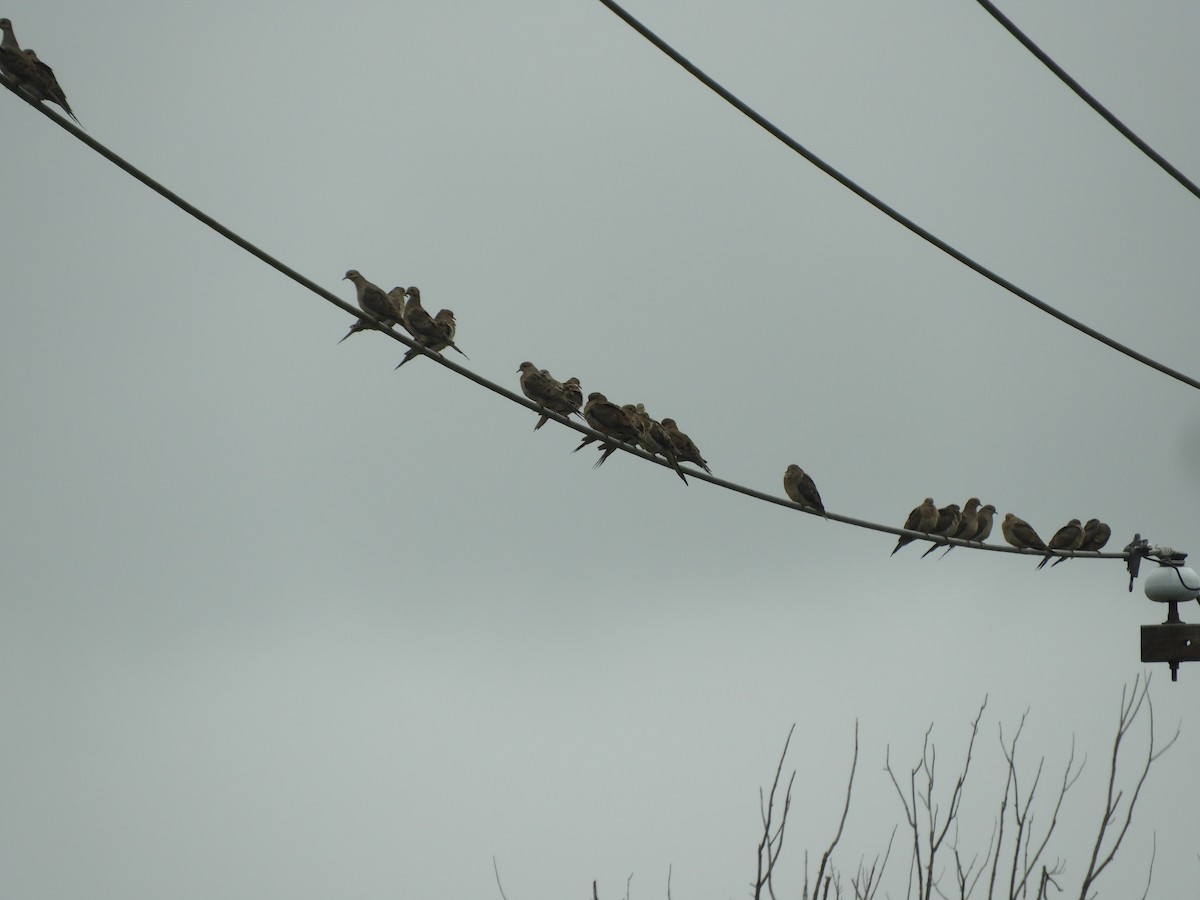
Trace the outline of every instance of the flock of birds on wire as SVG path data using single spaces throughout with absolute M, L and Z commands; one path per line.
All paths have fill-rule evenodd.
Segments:
M 606 438 L 594 467 L 599 467 L 622 444 L 638 447 L 665 460 L 686 485 L 688 479 L 679 464 L 688 461 L 712 473 L 694 441 L 670 418 L 655 421 L 641 403 L 618 405 L 597 391 L 584 396 L 578 377 L 560 381 L 527 360 L 516 369 L 523 394 L 544 410 L 533 430 L 541 429 L 553 413 L 565 417 L 575 414 Z M 355 284 L 359 308 L 387 328 L 400 324 L 420 346 L 438 353 L 449 347 L 466 356 L 454 342 L 456 323 L 453 311 L 444 308 L 433 316 L 423 308 L 418 287 L 396 287 L 387 293 L 352 269 L 343 278 Z M 953 503 L 939 509 L 930 497 L 908 515 L 903 528 L 927 534 L 933 543 L 924 556 L 945 545 L 947 554 L 955 545 L 938 538 L 951 538 L 981 544 L 991 535 L 996 507 L 972 497 L 962 507 Z M 1037 568 L 1041 569 L 1056 551 L 1100 551 L 1112 535 L 1109 526 L 1093 518 L 1085 524 L 1073 518 L 1045 543 L 1027 522 L 1008 512 L 1000 525 L 1006 542 L 1017 548 L 1047 551 Z M 786 468 L 782 481 L 787 497 L 806 511 L 827 516 L 815 481 L 797 464 Z M 359 317 L 343 338 L 376 326 L 368 319 Z M 572 453 L 601 439 L 586 434 Z M 901 535 L 892 554 L 917 538 Z M 410 348 L 396 369 L 413 359 L 421 351 Z M 1054 565 L 1069 557 L 1061 556 Z
M 594 467 L 600 466 L 623 443 L 664 458 L 684 483 L 689 483 L 679 464 L 688 461 L 712 473 L 693 440 L 670 418 L 655 421 L 641 404 L 616 405 L 599 392 L 590 393 L 585 400 L 578 377 L 561 382 L 529 361 L 518 366 L 523 394 L 544 410 L 533 430 L 540 429 L 552 414 L 579 416 L 594 430 L 608 438 Z M 439 353 L 448 347 L 468 358 L 455 343 L 456 323 L 453 311 L 444 308 L 432 316 L 423 308 L 418 287 L 397 287 L 386 293 L 353 269 L 343 276 L 356 286 L 358 307 L 388 330 L 399 324 L 425 349 Z M 943 556 L 956 546 L 941 538 L 951 538 L 981 544 L 991 535 L 996 508 L 973 497 L 962 507 L 954 503 L 938 508 L 931 497 L 910 512 L 903 529 L 923 533 L 933 542 L 922 558 L 945 545 Z M 10 19 L 0 18 L 0 70 L 36 102 L 53 101 L 79 124 L 51 68 L 39 59 L 35 51 L 19 47 Z M 1009 512 L 1000 525 L 1005 540 L 1015 548 L 1047 551 L 1037 568 L 1041 569 L 1056 551 L 1100 551 L 1112 535 L 1109 526 L 1093 518 L 1085 524 L 1073 518 L 1045 543 L 1025 520 Z M 798 464 L 786 468 L 782 482 L 787 497 L 806 511 L 828 517 L 814 481 Z M 377 326 L 368 318 L 358 318 L 343 338 Z M 409 349 L 396 369 L 420 355 L 419 349 Z M 918 538 L 901 535 L 892 554 Z M 573 452 L 599 440 L 586 435 Z M 1054 566 L 1070 557 L 1060 556 Z

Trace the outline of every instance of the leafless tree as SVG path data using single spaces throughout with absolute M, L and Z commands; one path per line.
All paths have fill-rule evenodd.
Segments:
M 903 778 L 896 774 L 888 748 L 884 766 L 902 806 L 910 842 L 910 856 L 904 898 L 916 900 L 969 900 L 986 886 L 986 900 L 1049 900 L 1051 890 L 1064 893 L 1065 860 L 1047 856 L 1066 797 L 1079 779 L 1086 760 L 1077 762 L 1074 739 L 1049 799 L 1039 794 L 1047 768 L 1044 756 L 1032 767 L 1017 760 L 1028 712 L 1023 714 L 1010 738 L 1001 725 L 998 736 L 1006 771 L 987 845 L 966 851 L 960 840 L 960 820 L 968 777 L 971 772 L 982 719 L 988 701 L 986 697 L 971 723 L 967 748 L 947 790 L 940 782 L 931 726 L 926 730 L 920 757 Z M 1094 900 L 1096 882 L 1114 860 L 1128 834 L 1135 808 L 1151 767 L 1179 738 L 1179 729 L 1161 746 L 1156 740 L 1153 704 L 1149 695 L 1149 678 L 1137 678 L 1122 691 L 1116 734 L 1112 748 L 1105 801 L 1090 859 L 1080 883 L 1079 900 Z M 869 864 L 861 857 L 854 875 L 846 880 L 834 862 L 834 854 L 842 839 L 849 814 L 859 753 L 858 726 L 856 721 L 853 753 L 840 820 L 810 882 L 807 852 L 804 859 L 803 900 L 876 900 L 899 827 L 893 828 L 885 850 Z M 796 725 L 788 732 L 769 791 L 759 790 L 762 831 L 757 845 L 755 878 L 751 885 L 753 900 L 777 900 L 774 883 L 792 805 L 795 768 L 783 784 L 784 767 Z M 1120 754 L 1124 741 L 1144 707 L 1148 715 L 1148 746 L 1131 787 L 1120 788 Z M 1143 900 L 1150 894 L 1157 842 L 1150 855 Z M 496 867 L 496 882 L 503 900 L 507 900 Z M 671 866 L 668 870 L 667 899 L 671 900 Z M 626 884 L 625 900 L 630 900 L 631 875 Z M 600 900 L 594 880 L 591 900 Z

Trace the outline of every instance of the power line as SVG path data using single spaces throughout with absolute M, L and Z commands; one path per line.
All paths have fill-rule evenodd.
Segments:
M 1138 136 L 1063 69 L 996 7 L 988 0 L 976 0 L 980 5 L 1015 38 L 1086 103 L 1135 146 L 1196 197 L 1200 198 L 1200 188 L 1192 181 Z
M 366 319 L 374 323 L 379 331 L 410 348 L 417 349 L 434 362 L 509 400 L 605 444 L 614 444 L 611 438 L 575 421 L 546 409 L 438 354 L 428 350 L 406 336 L 386 327 L 355 306 L 350 305 L 226 227 L 153 179 L 63 118 L 22 94 L 8 78 L 0 74 L 0 80 L 8 89 L 105 158 L 184 211 L 257 258 L 323 299 L 359 319 Z M 954 538 L 938 537 L 934 539 L 927 534 L 828 512 L 822 518 L 875 531 L 996 552 L 1043 556 L 1044 552 L 999 545 L 987 545 Z M 749 497 L 820 517 L 822 515 L 805 509 L 787 499 L 775 496 L 689 468 L 685 471 L 688 476 Z M 673 471 L 670 463 L 633 446 L 615 441 L 617 448 Z M 1062 551 L 1057 554 L 1100 559 L 1128 559 L 1128 552 L 1116 553 Z
M 727 90 L 672 47 L 613 0 L 598 0 L 703 84 L 744 115 L 802 157 L 884 214 L 951 257 L 1016 296 L 1084 334 L 1139 362 L 1194 388 L 1200 389 L 1200 381 L 1156 361 L 1109 337 L 1051 306 L 983 265 L 914 222 L 827 163 Z

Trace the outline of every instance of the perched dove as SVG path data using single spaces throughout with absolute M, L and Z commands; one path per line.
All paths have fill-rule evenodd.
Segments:
M 992 531 L 993 525 L 993 518 L 997 510 L 993 505 L 987 504 L 980 509 L 978 515 L 977 527 L 974 533 L 969 539 L 974 542 L 982 543 L 987 540 Z
M 447 346 L 469 359 L 446 332 L 422 306 L 419 288 L 411 285 L 407 290 L 408 299 L 403 311 L 403 323 L 417 342 L 432 350 L 443 349 Z
M 402 322 L 403 310 L 402 303 L 397 303 L 393 297 L 383 292 L 381 288 L 365 279 L 357 270 L 352 269 L 345 273 L 343 280 L 351 280 L 356 289 L 358 306 L 366 313 L 377 320 L 387 328 Z M 375 327 L 369 320 L 359 317 L 347 333 L 338 343 L 343 341 L 354 333 Z
M 938 519 L 931 533 L 943 536 L 949 535 L 957 530 L 961 517 L 961 508 L 957 503 L 952 503 L 940 508 Z
M 969 540 L 977 527 L 978 517 L 979 499 L 972 497 L 966 503 L 962 509 L 958 523 L 953 532 L 945 532 L 946 536 L 965 540 Z M 933 552 L 940 545 L 935 543 L 923 554 L 922 558 Z M 948 544 L 946 552 L 953 548 L 955 544 Z
M 1046 545 L 1029 524 L 1012 513 L 1007 513 L 1002 523 L 1002 530 L 1005 540 L 1011 545 L 1019 549 L 1026 549 L 1047 550 Z
M 547 370 L 538 370 L 532 362 L 525 361 L 521 363 L 517 371 L 521 374 L 520 385 L 525 396 L 538 405 L 557 411 L 555 407 L 563 402 L 562 386 L 550 376 Z M 548 420 L 548 416 L 542 415 L 534 429 L 538 429 Z
M 972 532 L 957 535 L 968 541 L 982 543 L 990 536 L 993 526 L 993 519 L 996 509 L 993 505 L 989 504 L 982 507 L 977 511 L 975 524 Z M 943 557 L 956 546 L 951 543 L 943 554 Z M 968 513 L 964 509 L 964 516 Z
M 1068 523 L 1057 531 L 1052 537 L 1047 545 L 1048 550 L 1076 550 L 1082 545 L 1084 538 L 1084 528 L 1079 519 L 1071 519 Z M 1037 570 L 1043 568 L 1053 555 L 1048 552 L 1038 565 Z
M 1082 544 L 1076 549 L 1084 551 L 1098 551 L 1106 545 L 1111 536 L 1111 528 L 1106 524 L 1102 523 L 1097 519 L 1090 519 L 1084 526 Z M 1053 562 L 1052 567 L 1071 557 L 1061 557 Z
M 580 380 L 576 377 L 572 377 L 562 384 L 564 409 L 558 410 L 565 415 L 575 414 L 582 418 L 581 410 L 584 400 Z
M 610 402 L 602 393 L 593 392 L 588 395 L 587 402 L 583 410 L 584 419 L 590 427 L 603 434 L 625 443 L 636 444 L 638 437 L 638 428 L 622 408 Z M 576 452 L 597 439 L 590 436 L 584 436 L 581 442 L 572 452 Z
M 31 63 L 33 68 L 33 79 L 30 93 L 39 100 L 47 100 L 56 104 L 63 108 L 72 119 L 82 127 L 81 123 L 71 109 L 64 92 L 58 82 L 51 67 L 40 60 L 33 49 L 25 49 L 23 53 Z
M 0 42 L 0 70 L 10 77 L 33 98 L 39 101 L 44 99 L 38 92 L 36 84 L 38 71 L 33 61 L 23 52 L 18 43 L 10 20 L 4 17 L 0 22 L 0 29 L 3 33 L 3 38 Z
M 922 504 L 911 511 L 907 518 L 903 527 L 907 530 L 926 532 L 931 532 L 936 526 L 939 515 L 939 511 L 932 498 L 925 498 Z M 915 540 L 915 538 L 904 536 L 900 536 L 895 547 L 890 555 L 894 555 L 898 550 Z
M 677 459 L 682 462 L 690 462 L 699 466 L 711 475 L 711 470 L 698 449 L 696 445 L 688 435 L 680 431 L 674 419 L 665 417 L 661 422 L 662 427 L 669 441 Z
M 790 464 L 785 471 L 783 482 L 786 494 L 794 502 L 806 507 L 815 509 L 828 519 L 821 498 L 813 480 L 802 468 L 795 464 Z
M 580 380 L 576 377 L 569 378 L 565 383 L 559 381 L 552 376 L 548 370 L 542 369 L 539 373 L 548 380 L 553 390 L 547 401 L 541 404 L 545 407 L 566 417 L 574 414 L 583 419 L 583 414 L 581 410 L 583 403 L 583 396 L 580 385 Z M 542 414 L 534 427 L 535 431 L 541 428 L 551 417 L 547 414 Z
M 444 337 L 432 344 L 428 345 L 428 349 L 439 352 L 444 349 L 452 342 L 456 332 L 456 324 L 453 311 L 447 309 L 441 309 L 433 318 L 434 323 L 441 329 Z M 401 361 L 395 368 L 397 369 L 415 357 L 422 354 L 416 348 L 410 348 Z
M 652 455 L 662 456 L 671 466 L 684 483 L 688 483 L 684 474 L 679 468 L 678 461 L 668 436 L 660 423 L 652 418 L 645 409 L 644 405 L 639 403 L 635 405 L 626 405 L 621 408 L 628 414 L 638 431 L 637 444 Z M 609 445 L 603 452 L 595 466 L 599 466 L 616 448 Z

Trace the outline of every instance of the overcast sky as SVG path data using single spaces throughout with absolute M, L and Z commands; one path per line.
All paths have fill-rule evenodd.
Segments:
M 903 814 L 882 764 L 912 765 L 931 723 L 946 786 L 979 705 L 988 698 L 964 815 L 963 848 L 984 848 L 1003 779 L 996 731 L 1029 710 L 1021 753 L 1058 776 L 1074 741 L 1087 762 L 1050 849 L 1075 893 L 1094 840 L 1122 687 L 1141 674 L 1138 627 L 1165 617 L 1115 561 L 1075 561 L 1038 573 L 1030 557 L 959 550 L 939 562 L 888 537 L 746 498 L 618 453 L 596 472 L 578 437 L 422 358 L 395 372 L 404 347 L 376 333 L 337 343 L 352 320 L 179 211 L 2 90 L 5 294 L 0 346 L 4 532 L 0 552 L 0 894 L 16 898 L 496 897 L 494 855 L 510 900 L 624 896 L 665 897 L 669 864 L 674 898 L 743 898 L 753 877 L 759 798 L 794 722 L 795 803 L 776 888 L 798 897 L 805 849 L 817 858 L 835 827 L 858 720 L 860 771 L 838 863 L 847 873 L 880 851 Z M 722 478 L 780 494 L 783 469 L 797 462 L 813 476 L 830 511 L 898 525 L 927 494 L 942 504 L 977 496 L 1051 534 L 1072 516 L 1109 521 L 1117 551 L 1134 535 L 1200 553 L 1200 395 L 1050 319 L 904 231 L 741 117 L 596 2 L 95 3 L 13 0 L 1 11 L 53 67 L 88 133 L 225 224 L 349 301 L 351 267 L 383 286 L 420 285 L 427 308 L 451 307 L 473 371 L 513 388 L 523 359 L 680 423 Z M 1200 204 L 1088 109 L 973 2 L 631 0 L 631 11 L 806 146 L 940 236 L 1066 313 L 1197 377 Z M 1002 7 L 1051 54 L 1181 170 L 1200 177 L 1196 3 L 1007 2 Z M 1200 876 L 1194 794 L 1200 666 L 1183 666 L 1178 685 L 1158 666 L 1152 688 L 1159 737 L 1183 736 L 1151 772 L 1127 845 L 1099 885 L 1103 897 L 1139 897 L 1157 829 L 1154 898 L 1187 896 Z M 903 897 L 907 860 L 900 837 L 886 876 L 891 897 Z M 1127 786 L 1144 751 L 1145 721 L 1130 735 Z

